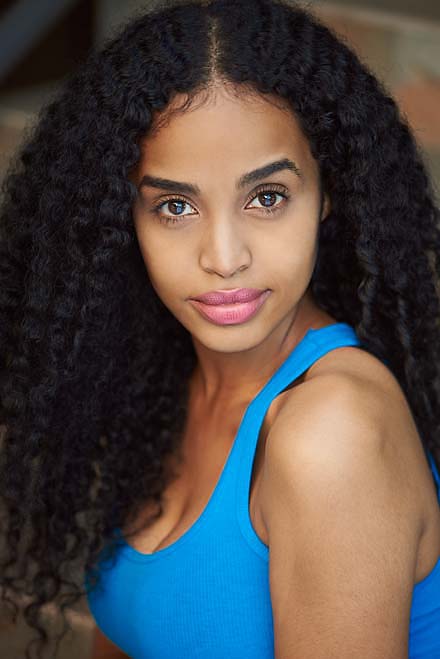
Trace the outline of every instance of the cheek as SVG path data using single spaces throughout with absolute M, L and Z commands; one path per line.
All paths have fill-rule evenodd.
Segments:
M 316 228 L 312 218 L 308 218 L 308 221 L 301 224 L 297 223 L 295 227 L 279 236 L 276 242 L 274 239 L 266 241 L 264 258 L 265 266 L 265 272 L 271 273 L 271 279 L 282 288 L 299 293 L 307 286 L 314 269 L 316 259 L 318 242 Z
M 278 287 L 280 291 L 286 291 L 289 296 L 289 291 L 294 293 L 302 288 L 304 284 L 310 277 L 312 269 L 312 260 L 308 258 L 304 259 L 304 255 L 293 250 L 289 253 L 286 249 L 283 256 L 278 258 L 272 265 L 268 264 L 267 272 L 270 272 L 270 280 Z
M 182 254 L 177 253 L 179 249 L 178 245 L 174 246 L 168 242 L 165 244 L 153 235 L 147 235 L 146 231 L 138 233 L 138 238 L 139 246 L 149 278 L 153 287 L 161 298 L 165 298 L 169 295 L 175 294 L 182 286 L 184 279 L 184 273 L 188 272 L 188 268 L 184 268 Z
M 298 215 L 291 217 L 292 221 L 285 226 L 281 232 L 274 232 L 265 242 L 264 249 L 276 269 L 285 271 L 307 269 L 314 257 L 318 240 L 318 223 L 309 215 L 303 218 Z

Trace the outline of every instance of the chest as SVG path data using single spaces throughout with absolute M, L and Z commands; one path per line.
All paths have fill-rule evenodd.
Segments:
M 170 457 L 167 464 L 176 475 L 164 489 L 161 514 L 143 530 L 129 538 L 130 545 L 141 553 L 150 554 L 171 545 L 183 535 L 198 519 L 207 505 L 214 491 L 226 463 L 244 413 L 244 408 L 233 414 L 223 416 L 221 420 L 189 419 L 182 437 L 180 459 L 174 456 Z M 268 544 L 267 531 L 261 513 L 259 490 L 264 462 L 265 447 L 269 431 L 289 392 L 285 390 L 271 402 L 260 429 L 250 479 L 250 488 L 248 505 L 249 516 L 256 533 L 264 544 Z M 143 513 L 149 514 L 147 507 Z

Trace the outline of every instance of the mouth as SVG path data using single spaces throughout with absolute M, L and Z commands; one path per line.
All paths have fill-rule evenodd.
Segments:
M 224 295 L 225 291 L 216 291 L 209 294 L 209 302 L 202 301 L 198 299 L 193 298 L 188 301 L 200 312 L 203 317 L 217 325 L 232 325 L 244 323 L 254 317 L 272 292 L 271 290 L 263 290 L 256 293 L 248 294 L 249 300 L 242 301 L 230 302 L 231 296 L 235 293 L 250 289 L 237 289 L 237 291 L 230 291 L 228 302 L 219 303 L 215 303 L 215 296 Z
M 200 301 L 205 304 L 218 306 L 219 305 L 242 303 L 250 302 L 258 298 L 265 291 L 264 289 L 248 288 L 239 288 L 235 289 L 231 289 L 211 291 L 189 299 Z

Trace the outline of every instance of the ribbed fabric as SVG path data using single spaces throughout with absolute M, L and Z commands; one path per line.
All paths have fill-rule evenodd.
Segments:
M 110 570 L 103 559 L 100 564 L 102 571 L 102 587 L 88 593 L 89 608 L 99 628 L 132 659 L 274 659 L 273 621 L 269 585 L 269 549 L 258 537 L 250 520 L 248 506 L 251 473 L 260 428 L 272 400 L 323 355 L 338 347 L 362 345 L 353 328 L 345 323 L 336 323 L 319 329 L 310 329 L 247 407 L 220 477 L 207 505 L 195 523 L 177 540 L 170 545 L 151 554 L 140 553 L 125 542 L 118 552 L 115 564 Z M 440 659 L 440 558 L 428 576 L 414 586 L 409 629 L 409 659 Z M 430 454 L 430 462 L 440 499 L 440 477 Z

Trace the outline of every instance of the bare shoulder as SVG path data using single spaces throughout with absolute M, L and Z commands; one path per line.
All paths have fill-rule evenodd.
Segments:
M 423 450 L 409 405 L 398 382 L 390 370 L 375 356 L 355 346 L 345 346 L 332 350 L 315 362 L 308 370 L 304 379 L 300 385 L 291 389 L 274 423 L 273 432 L 277 434 L 286 424 L 290 425 L 293 417 L 297 422 L 301 418 L 326 425 L 325 419 L 329 413 L 338 424 L 367 421 L 368 425 L 375 422 L 382 432 L 382 440 L 390 444 L 396 443 L 401 454 L 406 445 L 413 444 Z M 405 428 L 405 438 L 396 439 L 402 426 Z M 358 444 L 360 436 L 358 432 L 352 442 Z
M 412 413 L 400 385 L 390 370 L 375 356 L 359 348 L 350 346 L 334 349 L 315 362 L 300 385 L 290 390 L 272 426 L 267 439 L 260 494 L 261 515 L 270 537 L 270 521 L 273 496 L 283 479 L 280 470 L 287 470 L 283 477 L 290 482 L 294 479 L 298 487 L 330 487 L 342 478 L 348 488 L 358 488 L 363 481 L 366 497 L 380 473 L 390 496 L 389 509 L 405 519 L 416 546 L 416 553 L 424 533 L 437 514 L 437 532 L 440 527 L 435 489 Z M 432 563 L 432 557 L 426 555 L 426 564 Z M 431 554 L 438 553 L 431 543 Z M 418 566 L 418 574 L 423 573 L 423 566 Z
M 312 365 L 301 385 L 290 390 L 273 426 L 273 435 L 277 435 L 290 428 L 293 421 L 313 424 L 313 429 L 319 431 L 314 435 L 315 447 L 309 437 L 305 442 L 311 450 L 326 449 L 321 443 L 338 442 L 342 448 L 348 441 L 347 449 L 372 448 L 374 443 L 382 451 L 396 477 L 400 477 L 404 491 L 414 503 L 420 490 L 426 489 L 428 497 L 435 494 L 431 475 L 425 456 L 422 444 L 410 406 L 398 381 L 388 367 L 372 354 L 355 346 L 348 346 L 332 350 Z M 332 435 L 325 431 L 331 421 L 336 432 Z M 280 451 L 284 442 L 278 442 Z M 298 448 L 302 441 L 298 436 Z M 411 493 L 411 482 L 415 487 Z

